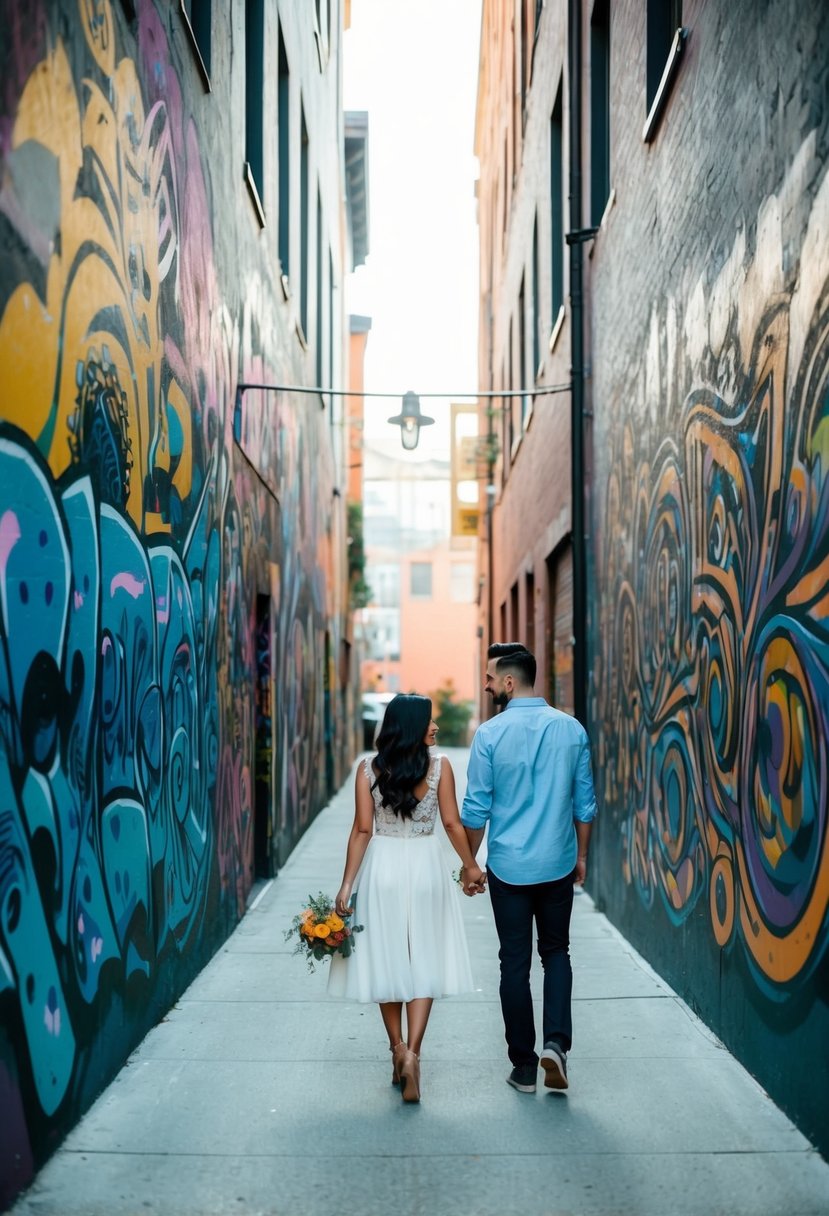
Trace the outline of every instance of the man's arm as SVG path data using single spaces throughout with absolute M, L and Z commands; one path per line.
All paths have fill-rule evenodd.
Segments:
M 479 729 L 473 737 L 467 769 L 467 783 L 461 811 L 461 820 L 466 828 L 483 829 L 490 817 L 493 799 L 493 779 L 491 759 L 488 750 L 482 742 Z
M 589 845 L 592 828 L 592 822 L 586 822 L 575 820 L 578 850 L 574 881 L 577 884 L 583 884 L 586 878 Z
M 485 828 L 474 828 L 464 825 L 467 838 L 474 859 L 477 857 L 477 853 L 484 836 Z
M 587 863 L 593 820 L 596 814 L 596 801 L 593 783 L 589 742 L 585 736 L 577 764 L 573 785 L 573 810 L 577 841 L 577 858 L 574 881 L 579 885 L 585 881 L 587 870 Z
M 467 770 L 467 784 L 461 812 L 461 818 L 473 857 L 477 856 L 491 812 L 493 796 L 492 765 L 488 752 L 481 742 L 479 731 L 473 738 Z

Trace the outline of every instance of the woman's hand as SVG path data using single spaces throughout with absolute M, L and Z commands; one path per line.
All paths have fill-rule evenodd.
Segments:
M 341 917 L 349 916 L 353 910 L 348 904 L 351 894 L 351 884 L 344 883 L 339 890 L 335 899 L 335 912 Z

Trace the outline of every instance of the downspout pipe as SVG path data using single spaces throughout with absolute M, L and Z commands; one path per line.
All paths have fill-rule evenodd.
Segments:
M 598 229 L 581 227 L 582 215 L 582 0 L 569 0 L 568 14 L 569 202 L 570 229 L 565 238 L 570 249 L 569 284 L 571 319 L 571 518 L 573 569 L 573 651 L 574 715 L 583 725 L 587 727 L 587 622 L 585 508 L 583 248 L 584 242 L 593 238 Z

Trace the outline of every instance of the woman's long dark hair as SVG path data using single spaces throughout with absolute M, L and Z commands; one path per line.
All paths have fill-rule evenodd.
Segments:
M 383 807 L 388 807 L 400 818 L 411 818 L 418 801 L 412 791 L 426 777 L 430 761 L 429 750 L 424 740 L 432 718 L 432 703 L 430 698 L 414 694 L 398 694 L 388 704 L 377 740 L 378 751 L 374 763 L 375 781 L 372 789 L 379 788 Z

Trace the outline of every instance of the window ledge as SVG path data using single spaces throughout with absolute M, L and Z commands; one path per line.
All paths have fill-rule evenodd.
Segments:
M 201 51 L 190 21 L 189 15 L 185 6 L 184 0 L 179 0 L 179 10 L 198 69 L 206 92 L 212 92 L 212 88 L 209 73 L 202 57 Z M 131 6 L 134 13 L 134 5 Z
M 587 256 L 592 260 L 596 248 L 597 240 L 605 229 L 608 222 L 610 213 L 615 205 L 616 201 L 616 191 L 614 186 L 610 191 L 598 227 L 595 238 L 590 243 Z
M 329 60 L 329 54 L 321 33 L 315 23 L 314 36 L 316 45 L 319 68 L 319 71 L 324 74 Z
M 565 305 L 563 303 L 559 309 L 558 314 L 552 329 L 548 345 L 551 353 L 554 351 L 564 324 L 566 313 Z
M 264 229 L 266 225 L 266 220 L 265 213 L 250 163 L 247 160 L 244 164 L 244 179 L 247 186 L 250 197 L 257 215 L 260 228 Z
M 650 143 L 654 137 L 666 103 L 675 79 L 687 36 L 687 30 L 683 27 L 679 27 L 675 33 L 663 73 L 643 128 L 642 138 L 645 143 Z

